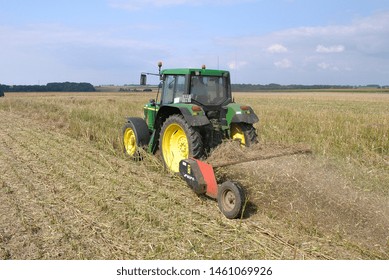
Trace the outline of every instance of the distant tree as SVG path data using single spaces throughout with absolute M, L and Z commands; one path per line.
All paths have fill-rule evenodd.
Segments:
M 16 85 L 12 86 L 4 85 L 0 85 L 0 89 L 4 92 L 49 92 L 47 91 L 54 92 L 92 92 L 96 91 L 93 85 L 89 83 L 81 83 L 65 82 L 63 83 L 49 83 L 46 85 Z
M 368 88 L 379 88 L 377 89 L 381 88 L 380 85 L 376 84 L 369 84 L 365 86 Z
M 96 90 L 92 84 L 88 83 L 77 83 L 69 82 L 66 82 L 62 83 L 48 83 L 46 86 L 47 91 L 60 92 L 92 92 L 96 91 Z
M 255 84 L 257 85 L 249 84 L 232 84 L 232 91 L 238 91 L 236 92 L 243 91 L 241 92 L 256 91 L 262 91 L 267 90 L 265 91 L 286 90 L 300 90 L 307 89 L 305 90 L 316 89 L 345 89 L 352 88 L 352 86 L 327 85 L 281 85 L 273 83 L 266 85 Z
M 9 87 L 10 86 L 6 85 L 0 84 L 0 91 L 4 92 L 8 91 Z

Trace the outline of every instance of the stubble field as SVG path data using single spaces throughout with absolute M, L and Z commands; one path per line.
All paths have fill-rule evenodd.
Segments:
M 126 116 L 143 116 L 142 107 L 156 93 L 115 93 L 14 93 L 0 99 L 0 259 L 389 259 L 389 94 L 362 92 L 242 93 L 235 94 L 235 101 L 251 105 L 261 120 L 256 126 L 260 135 L 260 144 L 249 150 L 243 150 L 231 143 L 227 143 L 215 151 L 208 161 L 215 164 L 220 157 L 231 158 L 265 154 L 301 147 L 312 149 L 312 154 L 281 157 L 263 161 L 245 163 L 218 169 L 218 177 L 239 181 L 248 192 L 249 201 L 244 219 L 228 220 L 219 212 L 216 201 L 196 196 L 179 177 L 165 173 L 156 157 L 147 156 L 143 162 L 134 162 L 122 154 L 121 129 Z

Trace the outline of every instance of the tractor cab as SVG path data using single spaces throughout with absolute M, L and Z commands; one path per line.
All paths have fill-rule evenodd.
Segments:
M 159 70 L 159 74 L 161 82 L 159 88 L 162 91 L 144 107 L 144 118 L 151 132 L 158 130 L 166 118 L 171 115 L 176 114 L 184 115 L 188 122 L 193 122 L 191 125 L 201 126 L 214 123 L 220 126 L 222 120 L 226 119 L 227 110 L 226 105 L 231 104 L 232 100 L 230 77 L 230 72 L 223 70 L 218 70 L 206 69 L 204 65 L 202 68 L 189 68 L 169 69 Z M 141 76 L 141 83 L 146 84 L 146 75 L 151 73 L 143 73 Z
M 177 69 L 163 70 L 161 74 L 162 82 L 162 93 L 160 103 L 162 105 L 186 103 L 192 103 L 201 106 L 205 110 L 210 107 L 214 108 L 225 104 L 231 102 L 231 95 L 230 76 L 228 71 L 214 70 L 203 69 Z

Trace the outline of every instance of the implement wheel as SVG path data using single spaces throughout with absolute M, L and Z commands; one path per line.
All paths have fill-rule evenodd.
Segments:
M 201 136 L 198 130 L 188 125 L 183 116 L 179 115 L 171 115 L 164 123 L 161 130 L 159 142 L 159 147 L 161 151 L 164 164 L 167 169 L 175 173 L 179 172 L 179 164 L 182 159 L 186 159 L 190 157 L 199 158 L 202 156 L 204 151 Z
M 219 208 L 222 213 L 229 219 L 234 219 L 240 217 L 242 213 L 243 207 L 246 201 L 245 194 L 243 190 L 236 182 L 226 181 L 219 186 L 217 199 Z

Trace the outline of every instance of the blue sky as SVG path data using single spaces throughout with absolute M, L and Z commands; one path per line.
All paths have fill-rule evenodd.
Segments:
M 56 1 L 42 0 L 0 0 L 0 84 L 42 84 L 67 81 L 89 82 L 95 85 L 137 83 L 141 71 L 157 71 L 157 61 L 163 61 L 165 68 L 200 67 L 203 63 L 210 67 L 231 70 L 233 83 L 272 84 L 326 84 L 357 85 L 372 84 L 389 85 L 389 1 L 384 0 L 326 1 L 296 0 L 143 0 L 60 0 Z

